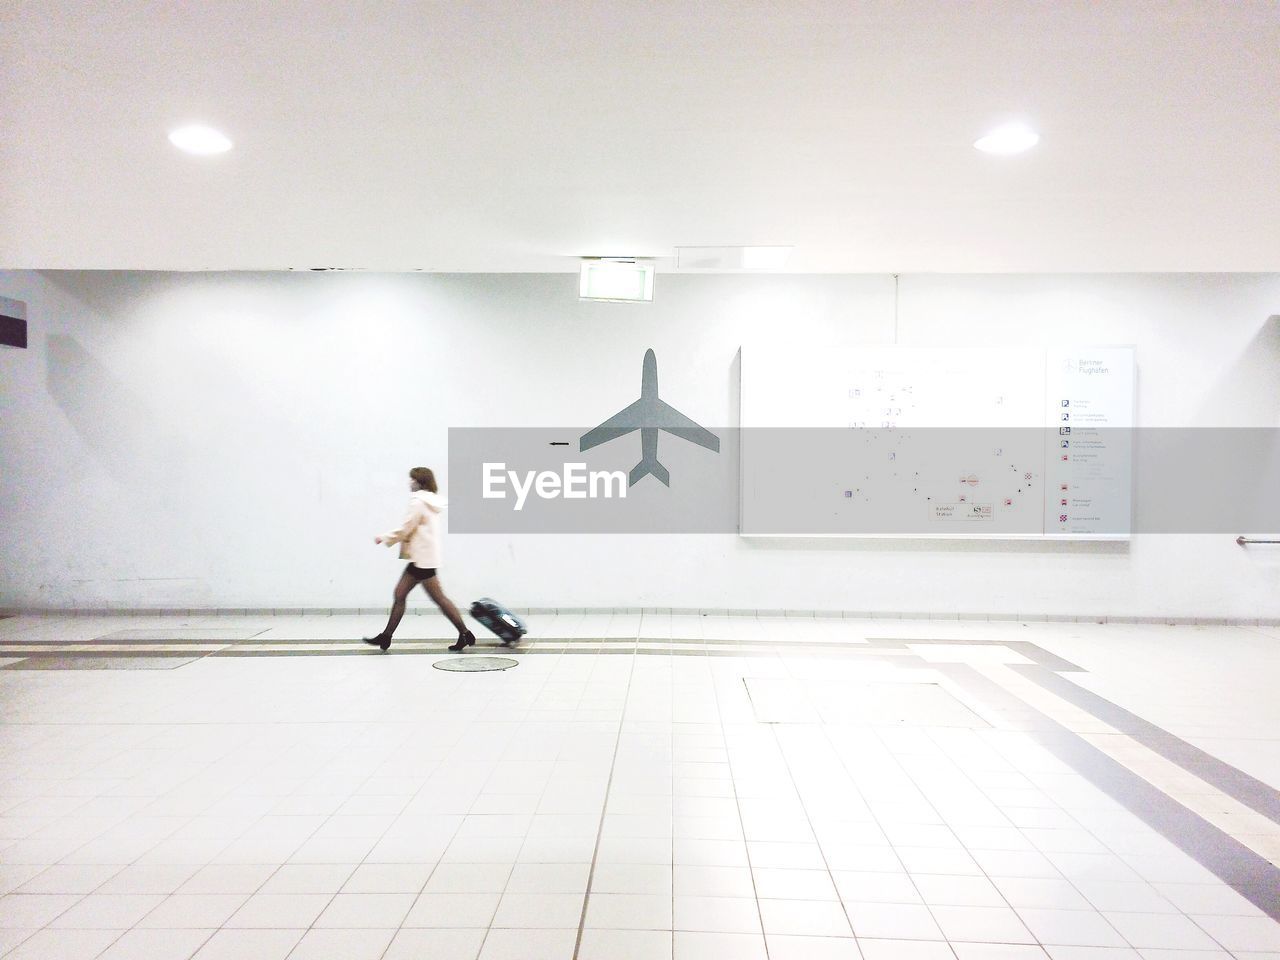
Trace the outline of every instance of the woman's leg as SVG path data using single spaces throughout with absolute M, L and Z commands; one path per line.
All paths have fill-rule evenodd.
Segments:
M 458 631 L 460 635 L 467 633 L 468 629 L 457 608 L 444 592 L 437 575 L 424 581 L 422 585 L 432 600 Z
M 380 636 L 390 641 L 404 614 L 408 596 L 415 584 L 413 577 L 406 570 L 397 583 L 394 592 L 394 598 L 387 625 Z

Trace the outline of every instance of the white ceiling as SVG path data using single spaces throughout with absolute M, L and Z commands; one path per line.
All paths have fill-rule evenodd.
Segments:
M 924 0 L 594 0 L 504 0 L 319 2 L 5 0 L 0 22 L 0 266 L 16 268 L 265 269 L 314 266 L 445 271 L 573 271 L 577 255 L 671 255 L 676 244 L 795 244 L 791 272 L 1280 270 L 1280 3 L 1275 0 L 1031 0 L 1023 2 Z M 996 122 L 1026 119 L 1042 133 L 1041 146 L 1020 158 L 983 156 L 970 143 Z M 195 119 L 221 128 L 238 144 L 227 156 L 198 159 L 179 154 L 165 140 L 168 129 Z

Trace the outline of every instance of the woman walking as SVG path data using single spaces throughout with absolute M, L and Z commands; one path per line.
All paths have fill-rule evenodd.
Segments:
M 421 584 L 432 600 L 459 632 L 458 640 L 447 649 L 458 652 L 475 643 L 475 637 L 467 627 L 455 605 L 444 593 L 437 575 L 441 554 L 439 519 L 448 502 L 439 494 L 433 471 L 424 467 L 416 467 L 409 471 L 411 498 L 408 512 L 403 522 L 396 530 L 375 538 L 375 543 L 388 545 L 401 544 L 400 558 L 409 560 L 395 588 L 393 603 L 387 625 L 383 632 L 372 638 L 364 638 L 364 642 L 386 651 L 404 613 L 407 599 L 414 586 Z

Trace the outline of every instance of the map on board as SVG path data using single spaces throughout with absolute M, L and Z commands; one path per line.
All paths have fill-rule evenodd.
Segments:
M 1104 538 L 1128 536 L 1129 451 L 1114 441 L 1132 425 L 1133 365 L 1131 348 L 933 348 L 850 346 L 817 350 L 743 349 L 741 369 L 741 533 L 748 535 L 1031 537 Z

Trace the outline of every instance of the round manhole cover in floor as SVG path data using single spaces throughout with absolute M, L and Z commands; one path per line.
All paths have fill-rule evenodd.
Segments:
M 502 671 L 518 665 L 518 661 L 510 658 L 482 656 L 468 656 L 435 661 L 432 666 L 441 670 L 462 672 Z

